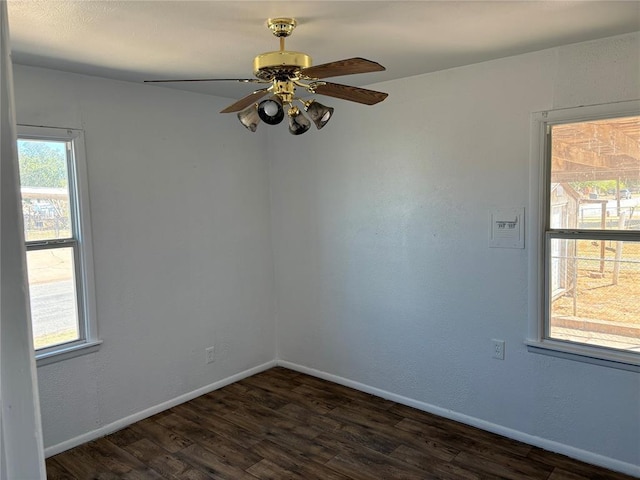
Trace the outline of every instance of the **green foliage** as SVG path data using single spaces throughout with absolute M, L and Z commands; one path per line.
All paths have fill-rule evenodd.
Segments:
M 589 191 L 595 193 L 604 193 L 611 190 L 615 191 L 616 187 L 616 180 L 602 180 L 598 181 L 592 181 L 574 182 L 570 182 L 571 186 L 578 191 L 581 192 Z M 624 188 L 622 183 L 620 188 Z
M 67 187 L 68 183 L 65 143 L 49 141 L 19 140 L 18 145 L 19 168 L 21 185 L 32 187 Z

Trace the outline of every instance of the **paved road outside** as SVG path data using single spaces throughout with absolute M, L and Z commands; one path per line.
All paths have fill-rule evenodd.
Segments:
M 31 302 L 33 329 L 33 334 L 35 339 L 68 331 L 77 332 L 76 308 L 73 282 L 70 280 L 59 281 L 32 285 L 31 290 Z
M 56 344 L 76 339 L 78 330 L 73 275 L 73 257 L 71 248 L 61 248 L 52 250 L 41 250 L 28 252 L 28 270 L 30 285 L 31 309 L 34 342 L 37 349 L 50 344 Z

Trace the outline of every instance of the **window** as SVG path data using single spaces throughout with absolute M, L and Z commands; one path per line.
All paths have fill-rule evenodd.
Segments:
M 636 371 L 640 365 L 640 110 L 638 102 L 625 102 L 609 106 L 587 107 L 537 114 L 533 121 L 534 163 L 539 165 L 538 176 L 543 182 L 537 186 L 540 228 L 534 241 L 532 266 L 538 267 L 536 302 L 542 305 L 542 312 L 534 311 L 530 345 L 533 349 Z
M 39 365 L 95 350 L 100 343 L 97 339 L 88 200 L 84 155 L 83 133 L 78 130 L 18 126 L 18 155 L 32 323 L 33 339 Z

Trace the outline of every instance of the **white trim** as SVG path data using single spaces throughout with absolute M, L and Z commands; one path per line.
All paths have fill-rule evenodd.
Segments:
M 528 350 L 533 353 L 540 353 L 565 359 L 582 361 L 583 362 L 626 370 L 640 373 L 640 364 L 636 354 L 622 351 L 617 351 L 589 345 L 546 339 L 542 341 L 530 340 L 525 340 Z
M 550 124 L 574 123 L 592 120 L 599 120 L 607 118 L 614 118 L 627 115 L 632 116 L 638 115 L 640 108 L 640 99 L 623 101 L 592 105 L 587 105 L 536 112 L 532 113 L 532 118 L 536 118 Z
M 101 339 L 96 341 L 89 341 L 68 346 L 62 345 L 55 349 L 57 350 L 38 354 L 37 351 L 35 356 L 38 367 L 54 363 L 98 351 L 101 344 L 103 343 Z
M 528 228 L 527 243 L 529 247 L 529 320 L 528 337 L 534 339 L 541 339 L 543 334 L 541 322 L 539 320 L 541 316 L 541 297 L 544 259 L 542 254 L 541 241 L 541 234 L 544 230 L 544 208 L 543 204 L 544 198 L 540 191 L 540 187 L 544 173 L 544 148 L 540 139 L 544 138 L 545 122 L 548 112 L 540 112 L 531 115 L 530 144 L 530 157 L 529 180 L 530 189 L 529 196 L 528 223 L 530 227 Z
M 83 291 L 83 305 L 86 317 L 85 324 L 85 338 L 87 342 L 96 342 L 98 338 L 98 327 L 95 288 L 93 250 L 90 200 L 87 167 L 86 150 L 83 131 L 68 129 L 69 133 L 73 135 L 74 153 L 73 165 L 78 210 L 76 214 L 79 227 L 79 237 L 81 262 L 80 271 L 82 277 Z
M 276 361 L 272 360 L 200 388 L 148 408 L 78 436 L 54 445 L 45 448 L 45 456 L 47 458 L 83 444 L 97 439 L 122 429 L 134 423 L 188 401 L 236 382 L 276 366 Z
M 562 454 L 587 463 L 630 475 L 640 477 L 640 466 L 618 460 L 585 450 L 529 434 L 448 409 L 399 395 L 374 387 L 301 365 L 279 359 L 276 365 L 342 385 L 436 415 L 468 425 L 556 453 Z

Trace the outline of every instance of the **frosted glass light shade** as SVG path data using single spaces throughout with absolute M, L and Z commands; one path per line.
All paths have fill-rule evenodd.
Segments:
M 259 103 L 257 109 L 260 119 L 267 124 L 274 125 L 279 124 L 284 118 L 284 112 L 282 104 L 278 98 L 274 96 Z
M 319 129 L 323 128 L 329 121 L 333 114 L 334 108 L 325 106 L 316 101 L 312 101 L 306 105 L 305 109 L 309 116 L 316 126 L 318 130 Z
M 311 123 L 300 111 L 296 109 L 296 112 L 290 113 L 289 124 L 289 130 L 291 134 L 295 135 L 299 135 L 304 133 L 310 129 Z
M 255 132 L 260 121 L 257 109 L 257 105 L 254 104 L 250 107 L 238 113 L 237 116 L 240 121 L 246 128 L 252 132 Z

